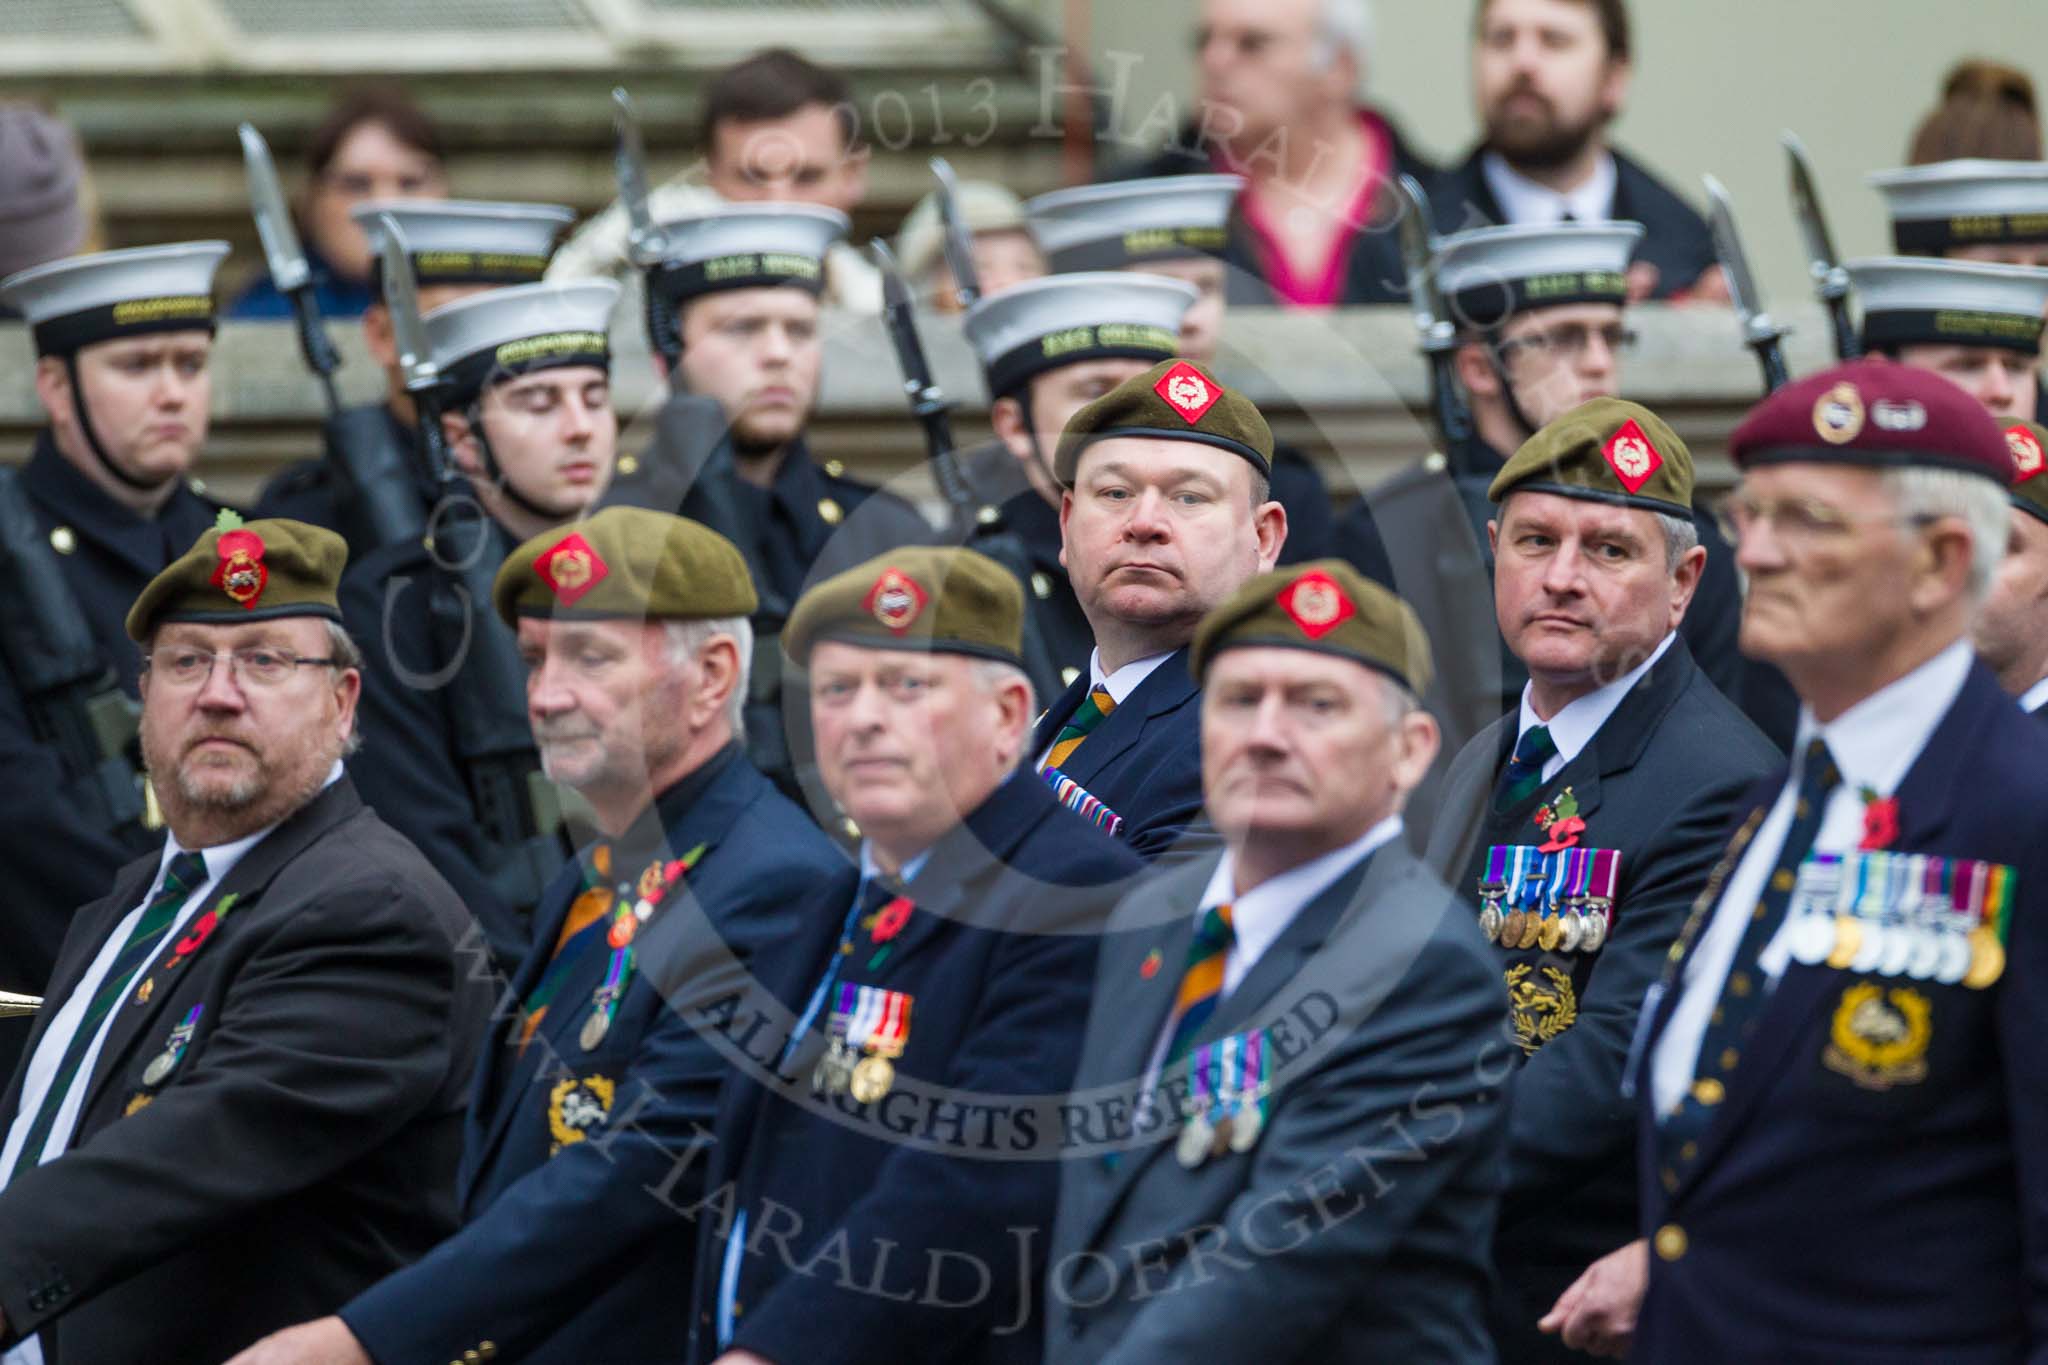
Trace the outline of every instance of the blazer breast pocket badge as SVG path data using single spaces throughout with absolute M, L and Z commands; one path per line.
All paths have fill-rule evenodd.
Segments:
M 558 1081 L 549 1093 L 548 1124 L 551 1140 L 549 1156 L 557 1155 L 566 1147 L 584 1140 L 607 1121 L 615 1099 L 616 1083 L 606 1076 L 595 1074 L 583 1077 L 566 1077 Z
M 1822 1058 L 1824 1066 L 1866 1090 L 1883 1091 L 1924 1081 L 1928 1074 L 1927 1055 L 1934 1036 L 1934 1005 L 1930 997 L 1912 986 L 1882 984 L 1865 980 L 1845 986 L 1833 1012 Z

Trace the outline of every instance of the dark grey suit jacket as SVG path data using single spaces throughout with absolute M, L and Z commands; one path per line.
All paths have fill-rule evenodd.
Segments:
M 1050 1252 L 1047 1365 L 1184 1361 L 1477 1362 L 1494 1358 L 1483 1325 L 1512 1050 L 1504 1040 L 1505 994 L 1470 910 L 1395 841 L 1353 867 L 1298 914 L 1206 1024 L 1203 1041 L 1262 1027 L 1278 1072 L 1269 1120 L 1255 1148 L 1184 1170 L 1172 1152 L 1179 1124 L 1154 1105 L 1134 1102 L 1174 995 L 1200 897 L 1220 855 L 1208 855 L 1134 890 L 1119 907 L 1102 959 L 1075 1092 L 1065 1113 L 1070 1148 Z M 1145 968 L 1155 950 L 1167 969 Z

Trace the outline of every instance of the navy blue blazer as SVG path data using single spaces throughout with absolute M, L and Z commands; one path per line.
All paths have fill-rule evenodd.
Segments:
M 608 1031 L 589 1049 L 581 1038 L 613 954 L 601 940 L 585 950 L 555 992 L 529 1046 L 518 1049 L 520 1004 L 542 979 L 550 953 L 532 952 L 501 999 L 495 1029 L 480 1061 L 467 1121 L 458 1190 L 464 1228 L 421 1260 L 356 1297 L 340 1314 L 379 1365 L 457 1359 L 491 1341 L 501 1359 L 576 1365 L 681 1360 L 686 1344 L 695 1230 L 675 1211 L 704 1173 L 700 1156 L 728 1065 L 675 1003 L 709 976 L 743 971 L 796 929 L 795 906 L 821 884 L 851 875 L 843 854 L 732 747 L 661 797 L 656 811 L 666 838 L 615 840 L 614 876 L 631 882 L 650 856 L 679 857 L 703 843 L 705 851 L 644 926 L 635 944 L 639 963 Z M 540 943 L 552 947 L 583 880 L 580 861 L 551 884 L 536 921 Z
M 2048 808 L 2048 740 L 1976 662 L 1965 685 L 1899 786 L 1896 850 L 2006 863 L 2018 871 L 2004 975 L 1987 990 L 1791 963 L 1776 986 L 1690 1171 L 1673 1181 L 1660 1165 L 1649 1062 L 1676 1002 L 1669 987 L 1654 1007 L 1636 1066 L 1644 1227 L 1656 1249 L 1631 1358 L 1657 1363 L 1765 1360 L 1791 1365 L 1921 1361 L 1965 1365 L 2048 1360 L 2048 1016 L 2048 843 L 2041 840 L 2042 811 Z M 1882 1089 L 1825 1061 L 1858 990 L 1915 991 L 1932 1028 L 1919 1047 L 1924 1076 L 1897 1075 Z M 1666 983 L 1677 980 L 1714 897 L 1704 897 Z M 1757 821 L 1782 790 L 1782 771 L 1744 803 Z M 1739 834 L 1722 867 L 1731 870 L 1747 838 Z
M 1119 837 L 1144 859 L 1152 860 L 1171 850 L 1177 859 L 1203 852 L 1218 844 L 1213 832 L 1201 819 L 1203 800 L 1200 742 L 1200 689 L 1190 670 L 1188 649 L 1184 647 L 1163 661 L 1077 748 L 1060 770 L 1123 819 Z M 1083 673 L 1041 716 L 1032 744 L 1030 760 L 1045 752 L 1089 691 L 1089 678 Z
M 869 887 L 869 909 L 905 893 L 916 906 L 896 936 L 879 941 L 856 923 L 836 980 L 908 994 L 911 1024 L 893 1088 L 874 1105 L 812 1094 L 811 1075 L 825 1048 L 828 1010 L 805 1032 L 774 1083 L 796 1013 L 812 995 L 840 946 L 853 888 L 829 886 L 808 904 L 786 971 L 764 997 L 705 1012 L 710 1026 L 755 1059 L 735 1072 L 720 1106 L 707 1188 L 724 1204 L 700 1217 L 693 1361 L 717 1357 L 716 1309 L 721 1270 L 736 1217 L 747 1219 L 731 1347 L 802 1365 L 992 1362 L 1037 1365 L 1042 1340 L 1035 1298 L 1059 1184 L 1056 1104 L 1070 1084 L 1080 1048 L 1101 925 L 1118 896 L 1143 870 L 1142 861 L 1059 804 L 1029 772 L 1018 772 L 940 841 L 907 885 Z

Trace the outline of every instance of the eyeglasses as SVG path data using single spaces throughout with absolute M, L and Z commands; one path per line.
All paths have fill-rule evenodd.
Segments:
M 1597 335 L 1610 353 L 1619 356 L 1628 354 L 1636 348 L 1639 338 L 1634 330 L 1618 322 L 1597 328 L 1590 328 L 1582 324 L 1565 325 L 1501 341 L 1497 349 L 1504 363 L 1517 353 L 1525 351 L 1532 355 L 1554 355 L 1563 360 L 1575 361 L 1585 353 L 1593 337 Z
M 145 661 L 150 673 L 179 688 L 200 687 L 212 676 L 217 659 L 230 659 L 231 677 L 240 684 L 270 687 L 282 684 L 304 665 L 337 667 L 336 659 L 298 656 L 281 650 L 259 648 L 214 652 L 189 648 L 167 647 L 152 651 Z
M 1923 526 L 1936 519 L 1928 514 L 1851 517 L 1829 504 L 1813 498 L 1760 499 L 1736 493 L 1722 502 L 1715 512 L 1715 520 L 1724 537 L 1733 543 L 1760 526 L 1769 525 L 1781 543 L 1795 551 L 1844 537 L 1857 527 L 1874 525 Z

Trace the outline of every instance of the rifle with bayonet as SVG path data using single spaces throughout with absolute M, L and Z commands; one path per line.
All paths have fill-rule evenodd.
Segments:
M 450 646 L 449 707 L 457 755 L 464 769 L 478 823 L 491 849 L 484 873 L 503 899 L 522 913 L 529 913 L 564 860 L 559 799 L 542 772 L 525 704 L 525 670 L 512 635 L 496 620 L 490 606 L 495 575 L 510 549 L 496 525 L 470 497 L 448 497 L 436 509 L 427 544 L 443 582 L 430 597 L 435 639 Z M 453 488 L 458 477 L 443 434 L 441 380 L 425 334 L 409 252 L 395 217 L 380 216 L 384 290 L 404 384 L 416 408 L 420 456 L 442 489 Z
M 1400 175 L 1396 185 L 1402 201 L 1399 232 L 1411 312 L 1422 352 L 1430 367 L 1432 408 L 1436 425 L 1447 455 L 1463 448 L 1472 438 L 1474 427 L 1469 405 L 1455 372 L 1455 355 L 1459 345 L 1456 328 L 1448 316 L 1434 268 L 1436 244 L 1430 226 L 1430 210 L 1425 192 L 1412 175 Z
M 1829 314 L 1837 358 L 1846 361 L 1861 356 L 1860 340 L 1850 318 L 1847 301 L 1850 293 L 1850 279 L 1836 252 L 1820 200 L 1811 162 L 1802 141 L 1787 129 L 1780 137 L 1788 157 L 1791 194 L 1796 218 L 1803 238 L 1816 295 Z
M 1781 343 L 1786 331 L 1762 308 L 1758 288 L 1734 219 L 1732 202 L 1724 186 L 1712 174 L 1703 177 L 1710 204 L 1709 224 L 1716 254 L 1725 274 L 1731 300 L 1746 343 L 1757 355 L 1767 395 L 1788 382 L 1789 374 Z
M 1027 590 L 1031 580 L 1029 558 L 1019 537 L 1002 526 L 1000 508 L 979 503 L 961 470 L 950 424 L 951 407 L 932 374 L 917 327 L 911 297 L 892 253 L 879 239 L 869 245 L 871 255 L 881 274 L 884 299 L 884 326 L 896 355 L 913 416 L 923 431 L 934 479 L 949 508 L 949 544 L 965 544 L 980 530 L 973 548 L 1004 566 Z M 1022 648 L 1025 670 L 1041 697 L 1052 697 L 1062 686 L 1059 662 L 1053 658 L 1035 614 L 1028 610 L 1024 613 Z M 963 291 L 978 291 L 970 256 L 962 273 L 956 266 L 954 278 Z
M 267 143 L 255 127 L 245 122 L 239 128 L 252 213 L 273 283 L 292 305 L 302 357 L 321 385 L 328 410 L 323 426 L 323 448 L 345 491 L 343 532 L 357 558 L 379 544 L 416 541 L 425 532 L 426 520 L 407 450 L 392 441 L 392 423 L 382 405 L 343 408 L 333 378 L 339 360 L 319 313 L 310 274 Z

